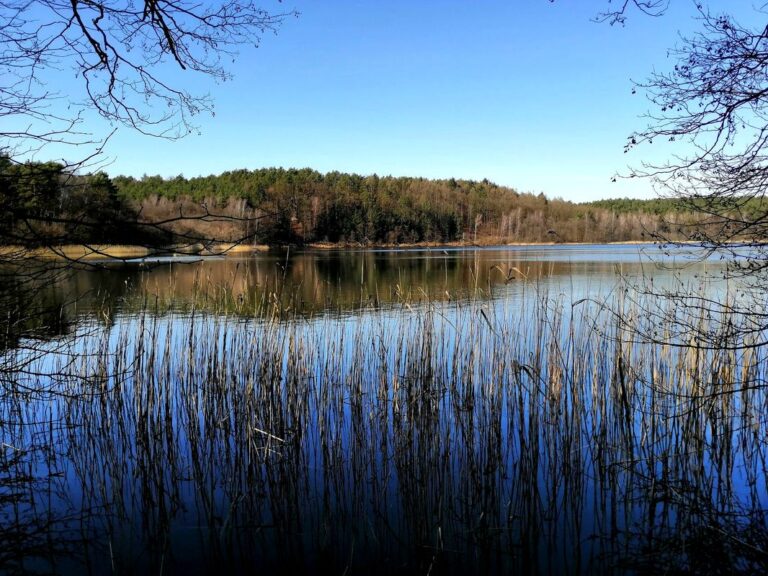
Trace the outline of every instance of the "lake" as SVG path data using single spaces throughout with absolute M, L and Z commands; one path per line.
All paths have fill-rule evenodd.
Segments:
M 360 573 L 457 574 L 556 573 L 754 572 L 765 566 L 767 524 L 765 351 L 759 346 L 735 349 L 722 314 L 702 315 L 658 297 L 669 287 L 727 303 L 744 297 L 720 260 L 695 261 L 684 250 L 632 245 L 389 250 L 285 251 L 207 259 L 168 257 L 132 262 L 94 262 L 89 269 L 29 282 L 0 275 L 0 293 L 15 306 L 4 340 L 0 418 L 0 565 L 10 573 Z M 691 328 L 705 326 L 724 346 L 691 345 Z
M 575 299 L 592 294 L 604 295 L 616 287 L 619 279 L 670 284 L 679 276 L 691 280 L 709 270 L 715 273 L 722 264 L 713 259 L 700 264 L 679 248 L 668 255 L 654 245 L 566 245 L 550 246 L 385 250 L 287 251 L 203 258 L 179 255 L 120 262 L 107 260 L 90 262 L 53 278 L 45 276 L 18 289 L 19 278 L 0 274 L 0 294 L 13 294 L 13 307 L 22 310 L 23 331 L 38 327 L 38 335 L 61 335 L 76 324 L 78 318 L 98 310 L 100 314 L 127 313 L 150 306 L 181 310 L 200 305 L 212 310 L 249 314 L 279 302 L 279 307 L 306 316 L 321 314 L 353 313 L 369 307 L 382 308 L 405 303 L 459 300 L 470 298 L 505 299 L 532 292 L 532 286 L 540 293 L 567 294 Z

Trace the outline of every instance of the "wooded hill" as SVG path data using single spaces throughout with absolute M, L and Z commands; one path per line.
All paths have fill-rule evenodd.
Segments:
M 313 169 L 271 169 L 241 170 L 199 178 L 115 177 L 113 181 L 120 195 L 146 218 L 160 220 L 182 212 L 199 214 L 194 207 L 204 205 L 209 211 L 225 216 L 259 219 L 252 231 L 256 242 L 271 244 L 320 242 L 374 244 L 465 241 L 470 243 L 513 242 L 604 242 L 649 240 L 657 231 L 668 235 L 676 222 L 688 220 L 684 214 L 676 212 L 672 202 L 660 200 L 634 201 L 629 211 L 620 201 L 580 204 L 517 191 L 485 180 L 433 180 L 418 178 L 350 174 L 337 172 L 322 174 Z M 246 231 L 221 221 L 220 229 L 210 233 L 233 238 Z
M 78 243 L 82 242 L 163 244 L 190 238 L 233 242 L 241 239 L 260 244 L 354 243 L 360 245 L 463 241 L 469 243 L 608 242 L 649 240 L 658 233 L 674 237 L 678 225 L 693 220 L 689 214 L 678 210 L 670 200 L 613 200 L 582 204 L 525 193 L 484 180 L 431 180 L 419 178 L 348 174 L 337 172 L 322 174 L 314 170 L 274 168 L 230 171 L 216 176 L 163 178 L 156 176 L 110 178 L 104 173 L 82 175 L 68 174 L 63 166 L 55 163 L 16 164 L 0 156 L 0 200 L 6 208 L 0 222 L 0 244 Z

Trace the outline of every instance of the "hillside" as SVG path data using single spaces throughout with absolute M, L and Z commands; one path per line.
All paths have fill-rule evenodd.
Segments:
M 6 209 L 0 222 L 1 244 L 114 243 L 165 244 L 182 241 L 241 241 L 262 244 L 305 244 L 321 242 L 368 245 L 428 242 L 507 243 L 643 241 L 652 239 L 657 234 L 674 235 L 679 224 L 692 221 L 691 215 L 675 210 L 674 202 L 666 200 L 609 200 L 582 204 L 525 193 L 484 180 L 438 180 L 332 172 L 325 174 L 309 169 L 281 169 L 241 170 L 197 178 L 146 176 L 139 178 L 120 176 L 111 178 L 103 172 L 85 175 L 70 174 L 57 163 L 0 163 L 0 200 Z
M 244 234 L 253 234 L 256 241 L 264 243 L 303 243 L 320 242 L 365 244 L 462 241 L 471 242 L 603 242 L 648 240 L 656 232 L 670 232 L 665 220 L 678 218 L 671 205 L 660 211 L 656 201 L 637 201 L 633 210 L 620 209 L 599 203 L 581 204 L 521 192 L 487 181 L 447 180 L 338 173 L 322 174 L 314 170 L 269 168 L 251 171 L 241 170 L 200 178 L 118 177 L 112 179 L 120 194 L 128 203 L 139 208 L 144 218 L 162 220 L 180 212 L 201 214 L 200 205 L 219 215 L 245 219 L 240 227 L 231 222 L 220 222 L 219 228 L 207 232 L 229 240 Z M 178 223 L 178 231 L 185 230 L 185 224 Z

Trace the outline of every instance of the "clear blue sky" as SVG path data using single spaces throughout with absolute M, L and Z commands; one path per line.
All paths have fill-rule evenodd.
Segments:
M 610 182 L 612 175 L 656 152 L 652 148 L 623 154 L 626 135 L 645 124 L 640 115 L 648 109 L 643 94 L 631 95 L 631 79 L 642 80 L 650 71 L 670 68 L 667 51 L 682 33 L 695 29 L 691 2 L 674 2 L 663 19 L 632 15 L 624 28 L 589 21 L 608 0 L 529 0 L 413 2 L 404 0 L 384 1 L 300 1 L 275 4 L 277 9 L 296 7 L 301 17 L 288 20 L 276 36 L 267 35 L 258 49 L 245 49 L 231 69 L 235 79 L 217 86 L 185 72 L 178 78 L 194 91 L 210 92 L 216 103 L 216 116 L 196 119 L 202 133 L 172 143 L 145 137 L 121 128 L 105 150 L 113 161 L 105 170 L 112 175 L 196 176 L 236 169 L 276 166 L 438 178 L 488 179 L 520 190 L 578 201 L 610 197 L 653 197 L 647 182 L 631 181 Z

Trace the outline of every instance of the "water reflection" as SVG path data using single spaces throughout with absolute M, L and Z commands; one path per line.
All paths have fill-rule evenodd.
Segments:
M 123 266 L 40 287 L 70 316 L 70 336 L 5 353 L 0 380 L 0 569 L 10 573 L 404 573 L 413 574 L 518 573 L 754 573 L 766 567 L 768 395 L 763 385 L 767 363 L 763 349 L 683 350 L 639 343 L 625 325 L 603 317 L 599 308 L 570 307 L 571 296 L 612 290 L 618 275 L 647 276 L 647 268 L 632 263 L 628 250 L 591 259 L 571 253 L 516 251 L 272 254 L 256 258 L 207 261 L 193 265 Z M 302 313 L 288 317 L 249 317 L 258 301 Z
M 353 251 L 277 251 L 264 254 L 204 259 L 173 257 L 123 262 L 102 261 L 93 267 L 57 271 L 55 276 L 0 274 L 0 297 L 15 316 L 5 337 L 11 346 L 23 334 L 46 338 L 70 333 L 80 316 L 97 316 L 108 323 L 113 314 L 154 308 L 184 310 L 197 309 L 250 316 L 280 313 L 301 314 L 342 313 L 403 303 L 515 297 L 530 291 L 532 284 L 540 291 L 577 298 L 598 293 L 604 294 L 615 288 L 620 278 L 654 280 L 657 286 L 673 279 L 679 266 L 688 263 L 681 251 L 661 258 L 666 267 L 660 267 L 645 256 L 653 248 L 633 246 L 560 246 L 507 248 Z M 682 272 L 692 278 L 695 271 L 722 269 L 723 264 L 705 263 Z

